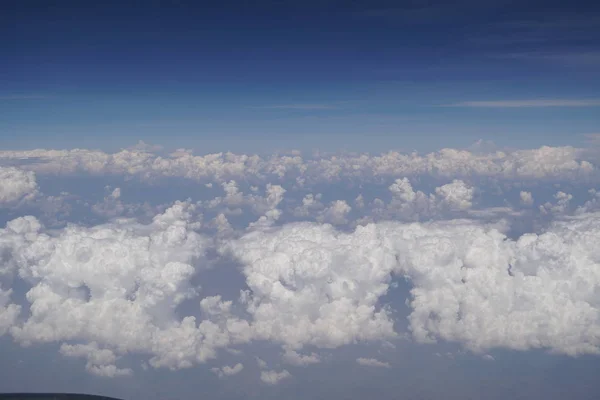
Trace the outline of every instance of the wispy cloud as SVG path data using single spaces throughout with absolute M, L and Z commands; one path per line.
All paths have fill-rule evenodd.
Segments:
M 463 107 L 486 108 L 515 108 L 538 107 L 591 107 L 600 106 L 600 99 L 530 99 L 528 100 L 504 100 L 482 101 L 466 101 L 443 105 L 447 107 Z
M 376 359 L 372 358 L 361 358 L 356 358 L 356 362 L 361 365 L 366 366 L 373 367 L 377 367 L 390 368 L 391 366 L 389 363 L 380 361 Z

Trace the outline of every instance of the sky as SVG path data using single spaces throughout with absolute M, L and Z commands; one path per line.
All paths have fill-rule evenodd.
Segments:
M 345 149 L 377 152 L 391 148 L 431 152 L 438 146 L 465 147 L 479 139 L 515 147 L 582 143 L 586 134 L 597 133 L 600 98 L 599 7 L 594 1 L 387 1 L 227 1 L 198 3 L 191 1 L 98 1 L 3 1 L 0 9 L 3 60 L 0 70 L 0 136 L 9 148 L 89 147 L 114 151 L 143 139 L 164 146 L 194 148 L 204 151 L 249 151 L 267 153 L 276 149 Z
M 594 2 L 428 1 L 258 1 L 254 2 L 128 1 L 23 1 L 0 1 L 0 285 L 0 392 L 76 392 L 112 396 L 124 400 L 357 399 L 477 399 L 594 400 L 600 398 L 600 251 L 600 8 Z

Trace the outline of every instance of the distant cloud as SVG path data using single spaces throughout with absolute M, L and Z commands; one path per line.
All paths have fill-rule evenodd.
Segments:
M 445 105 L 449 107 L 463 107 L 486 108 L 514 108 L 537 107 L 587 107 L 600 106 L 600 99 L 531 99 L 527 100 L 503 100 L 481 101 L 467 101 L 454 103 Z
M 280 372 L 274 371 L 262 371 L 260 377 L 261 381 L 269 385 L 275 385 L 279 383 L 279 382 L 283 380 L 291 377 L 291 374 L 287 370 L 283 370 Z
M 391 367 L 389 363 L 380 361 L 376 359 L 372 358 L 359 358 L 355 361 L 359 364 L 363 366 L 376 367 L 390 368 Z
M 226 376 L 232 376 L 237 374 L 243 370 L 244 368 L 243 364 L 239 363 L 237 363 L 237 364 L 231 367 L 229 366 L 225 366 L 221 368 L 211 368 L 211 371 L 221 378 L 225 377 Z

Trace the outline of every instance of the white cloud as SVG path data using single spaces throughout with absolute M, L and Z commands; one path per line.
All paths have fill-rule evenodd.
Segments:
M 307 366 L 313 364 L 320 363 L 321 361 L 320 357 L 316 354 L 312 353 L 309 355 L 303 355 L 291 349 L 287 349 L 283 355 L 283 361 L 289 364 L 297 366 Z
M 372 358 L 357 358 L 356 361 L 359 364 L 363 366 L 373 367 L 377 367 L 390 368 L 391 366 L 389 363 L 380 361 L 376 359 Z
M 520 194 L 520 200 L 521 204 L 527 206 L 531 206 L 533 203 L 534 202 L 533 197 L 531 193 L 526 191 L 521 191 Z
M 225 377 L 226 376 L 232 376 L 237 374 L 243 370 L 244 368 L 243 364 L 239 363 L 238 363 L 231 367 L 229 366 L 225 366 L 221 368 L 212 368 L 211 371 L 221 378 Z
M 594 282 L 599 282 L 595 245 L 599 239 L 600 214 L 589 214 L 555 223 L 549 231 L 540 235 L 526 234 L 514 242 L 492 227 L 474 221 L 460 220 L 419 224 L 381 223 L 359 227 L 351 234 L 337 232 L 329 225 L 293 224 L 265 232 L 251 232 L 230 247 L 245 266 L 244 271 L 250 291 L 243 298 L 252 317 L 251 326 L 257 338 L 285 343 L 290 348 L 299 348 L 308 344 L 323 347 L 335 347 L 360 340 L 383 340 L 395 336 L 390 315 L 383 309 L 377 310 L 378 300 L 388 289 L 393 275 L 406 275 L 412 283 L 409 323 L 413 337 L 419 342 L 429 343 L 439 339 L 458 342 L 475 352 L 499 346 L 519 350 L 541 347 L 566 354 L 595 353 L 600 350 L 600 325 L 595 318 L 599 305 Z
M 266 369 L 268 366 L 266 362 L 262 359 L 258 357 L 255 357 L 257 364 L 260 369 Z
M 596 159 L 586 159 L 586 150 L 569 147 L 552 147 L 544 146 L 537 149 L 483 153 L 452 149 L 443 149 L 437 152 L 422 155 L 415 153 L 404 154 L 393 151 L 379 155 L 355 154 L 318 155 L 306 159 L 298 155 L 276 155 L 266 158 L 253 155 L 222 153 L 195 156 L 189 150 L 175 152 L 165 157 L 152 154 L 145 151 L 125 150 L 112 154 L 82 149 L 66 150 L 0 151 L 0 161 L 11 162 L 20 161 L 21 167 L 42 174 L 71 174 L 80 173 L 134 176 L 144 179 L 167 177 L 178 177 L 198 180 L 224 182 L 231 180 L 266 182 L 284 181 L 304 185 L 314 182 L 329 182 L 345 178 L 372 180 L 382 177 L 429 175 L 437 177 L 456 178 L 473 176 L 492 177 L 500 179 L 562 179 L 585 178 L 598 173 L 592 162 Z
M 331 202 L 330 206 L 323 210 L 317 217 L 317 221 L 321 222 L 330 223 L 334 225 L 342 225 L 348 223 L 347 214 L 353 209 L 343 200 L 338 200 Z
M 249 291 L 244 293 L 242 300 L 252 318 L 251 326 L 256 338 L 284 343 L 292 350 L 310 344 L 322 347 L 336 347 L 359 340 L 368 340 L 394 337 L 393 323 L 386 310 L 377 308 L 378 298 L 387 290 L 389 278 L 389 265 L 395 263 L 392 255 L 383 258 L 364 255 L 356 252 L 357 245 L 355 237 L 341 234 L 335 231 L 331 225 L 289 224 L 277 230 L 254 231 L 237 240 L 229 242 L 225 249 L 239 259 L 244 265 L 243 271 Z
M 10 332 L 19 343 L 66 341 L 92 341 L 116 354 L 136 352 L 151 355 L 150 364 L 156 367 L 181 368 L 216 357 L 216 349 L 225 347 L 232 341 L 246 340 L 235 334 L 241 329 L 236 318 L 222 319 L 228 313 L 228 304 L 218 298 L 204 298 L 200 304 L 206 318 L 197 323 L 193 315 L 178 321 L 173 310 L 184 301 L 197 296 L 197 290 L 190 285 L 190 279 L 195 274 L 210 240 L 193 231 L 194 205 L 178 202 L 164 213 L 156 216 L 151 224 L 145 225 L 125 219 L 89 228 L 73 224 L 58 232 L 46 232 L 34 217 L 19 218 L 8 223 L 7 228 L 0 232 L 1 242 L 12 257 L 4 267 L 17 269 L 20 276 L 32 285 L 26 296 L 30 304 L 30 314 L 22 324 L 13 325 Z M 107 374 L 120 372 L 104 368 L 95 372 Z M 221 315 L 214 317 L 210 311 L 216 307 Z
M 114 363 L 120 358 L 115 355 L 113 351 L 106 349 L 100 349 L 95 341 L 88 344 L 78 344 L 76 345 L 62 344 L 60 348 L 61 355 L 62 354 L 69 357 L 82 357 L 87 359 L 86 370 L 95 375 L 113 378 L 119 376 L 127 376 L 133 374 L 133 371 L 129 368 L 118 368 Z
M 285 369 L 281 371 L 270 370 L 268 371 L 261 371 L 260 378 L 263 382 L 269 385 L 275 385 L 282 381 L 291 377 L 291 374 Z
M 473 188 L 469 186 L 460 180 L 454 180 L 450 183 L 442 186 L 435 189 L 436 195 L 440 200 L 440 207 L 447 208 L 452 211 L 459 211 L 466 210 L 472 207 L 473 192 Z
M 17 322 L 17 319 L 21 311 L 21 307 L 19 305 L 10 303 L 10 297 L 12 293 L 12 289 L 5 290 L 4 291 L 0 285 L 0 336 L 4 335 L 9 329 L 12 326 Z
M 547 202 L 539 206 L 539 209 L 542 214 L 565 214 L 569 208 L 570 202 L 574 197 L 570 194 L 559 191 L 554 195 L 555 203 Z
M 121 194 L 121 188 L 115 188 L 104 198 L 103 202 L 92 205 L 92 211 L 97 214 L 110 218 L 122 215 L 128 207 L 120 200 Z M 109 190 L 112 189 L 108 187 L 105 189 Z
M 3 182 L 0 186 L 0 207 L 5 207 L 17 205 L 21 202 L 31 200 L 38 195 L 38 185 L 37 185 L 35 173 L 31 171 L 26 171 L 12 167 L 4 167 L 0 166 L 0 182 Z
M 379 220 L 398 219 L 408 221 L 418 221 L 422 219 L 456 217 L 457 213 L 469 211 L 473 205 L 473 197 L 474 189 L 461 180 L 454 180 L 450 183 L 435 188 L 435 194 L 426 194 L 421 191 L 415 191 L 409 179 L 405 177 L 397 180 L 388 188 L 392 195 L 392 200 L 387 204 L 378 198 L 372 203 L 374 216 Z

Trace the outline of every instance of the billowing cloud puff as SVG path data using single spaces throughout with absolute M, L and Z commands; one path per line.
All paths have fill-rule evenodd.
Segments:
M 438 152 L 422 155 L 416 153 L 404 154 L 392 151 L 381 155 L 356 154 L 319 155 L 306 159 L 298 155 L 275 155 L 265 158 L 254 155 L 220 153 L 196 156 L 189 151 L 176 151 L 165 157 L 150 153 L 141 148 L 125 150 L 112 154 L 82 149 L 62 150 L 0 151 L 0 160 L 10 161 L 36 161 L 23 166 L 41 173 L 78 173 L 130 175 L 143 178 L 160 177 L 177 177 L 224 182 L 230 179 L 268 181 L 281 180 L 294 181 L 301 186 L 309 182 L 326 182 L 343 178 L 358 179 L 422 175 L 429 175 L 444 178 L 479 176 L 507 179 L 585 179 L 597 175 L 597 169 L 590 161 L 585 150 L 571 147 L 551 147 L 545 146 L 538 149 L 504 152 L 500 151 L 483 153 L 452 149 L 443 149 Z
M 152 356 L 150 363 L 157 367 L 180 368 L 215 357 L 216 348 L 227 346 L 231 339 L 230 332 L 237 330 L 234 317 L 227 321 L 212 319 L 213 309 L 218 307 L 220 315 L 226 315 L 229 305 L 218 298 L 206 298 L 201 301 L 199 309 L 206 318 L 198 323 L 195 317 L 176 318 L 175 310 L 183 301 L 197 296 L 198 289 L 190 285 L 190 279 L 201 266 L 201 261 L 210 241 L 194 231 L 194 206 L 178 202 L 164 213 L 156 216 L 150 225 L 143 225 L 126 218 L 90 228 L 72 225 L 58 232 L 46 231 L 34 217 L 19 218 L 8 223 L 6 228 L 0 232 L 1 244 L 8 259 L 3 265 L 6 277 L 11 271 L 32 285 L 26 296 L 30 304 L 29 313 L 22 322 L 11 326 L 10 332 L 16 340 L 24 344 L 59 341 L 76 343 L 85 347 L 63 347 L 63 353 L 70 355 L 80 355 L 88 350 L 117 356 L 129 352 L 145 353 Z M 124 371 L 110 367 L 108 362 L 100 364 L 91 352 L 88 369 L 100 375 L 119 374 Z M 2 321 L 10 319 L 15 307 L 3 303 Z
M 129 368 L 118 368 L 114 365 L 118 358 L 113 351 L 106 349 L 99 349 L 96 342 L 92 342 L 88 344 L 82 344 L 72 345 L 64 344 L 61 346 L 60 351 L 63 355 L 70 357 L 83 357 L 87 359 L 86 370 L 95 375 L 107 377 L 111 377 L 131 375 L 134 372 Z
M 434 217 L 451 216 L 455 216 L 461 212 L 468 211 L 473 205 L 474 188 L 460 180 L 454 180 L 450 183 L 435 188 L 435 192 L 428 195 L 421 191 L 415 191 L 409 179 L 405 177 L 401 179 L 396 179 L 394 183 L 387 188 L 392 194 L 392 200 L 386 205 L 381 199 L 375 199 L 372 205 L 375 218 L 381 220 L 395 219 L 411 221 L 418 221 L 422 219 L 430 219 Z
M 531 193 L 526 191 L 521 191 L 520 194 L 520 198 L 521 204 L 525 205 L 526 206 L 531 206 L 533 203 L 533 197 Z
M 231 367 L 230 366 L 226 366 L 219 368 L 213 368 L 211 369 L 215 374 L 221 378 L 228 376 L 232 376 L 237 374 L 243 370 L 244 368 L 243 364 L 239 363 L 237 363 L 237 364 Z
M 286 363 L 297 366 L 307 366 L 313 364 L 320 363 L 321 361 L 320 357 L 316 354 L 312 353 L 308 355 L 303 355 L 291 349 L 287 349 L 283 355 L 283 359 Z
M 270 370 L 268 371 L 261 371 L 260 378 L 263 382 L 269 385 L 274 385 L 285 379 L 291 378 L 291 374 L 285 369 L 281 371 Z
M 242 300 L 252 318 L 251 328 L 255 337 L 282 343 L 295 350 L 309 344 L 321 347 L 336 347 L 358 341 L 394 337 L 393 323 L 386 309 L 378 307 L 378 298 L 387 291 L 390 278 L 389 272 L 395 261 L 393 254 L 364 254 L 355 250 L 359 237 L 340 234 L 330 225 L 317 225 L 305 223 L 289 225 L 277 230 L 257 230 L 227 244 L 226 249 L 244 264 L 243 270 L 249 290 L 243 293 Z
M 404 276 L 412 282 L 409 323 L 413 336 L 417 341 L 427 343 L 440 339 L 459 342 L 475 352 L 497 347 L 521 350 L 533 348 L 544 348 L 567 354 L 596 353 L 600 347 L 600 324 L 597 318 L 600 299 L 597 287 L 600 282 L 599 261 L 595 243 L 600 239 L 600 213 L 557 222 L 546 232 L 540 235 L 526 234 L 514 242 L 495 229 L 472 221 L 459 220 L 421 224 L 380 223 L 359 227 L 351 234 L 337 232 L 330 225 L 292 224 L 279 229 L 249 233 L 229 248 L 245 265 L 244 272 L 250 290 L 242 297 L 252 318 L 251 327 L 259 338 L 280 342 L 293 349 L 308 344 L 324 347 L 334 347 L 360 340 L 387 339 L 395 336 L 390 315 L 377 301 L 389 290 L 392 276 Z
M 0 207 L 4 207 L 16 205 L 20 202 L 33 199 L 38 193 L 38 186 L 36 180 L 35 173 L 31 171 L 26 171 L 12 167 L 4 167 L 0 166 Z
M 12 293 L 12 290 L 4 290 L 0 286 L 0 336 L 4 335 L 12 325 L 13 326 L 16 322 L 19 314 L 22 308 L 19 305 L 10 303 L 10 297 Z

